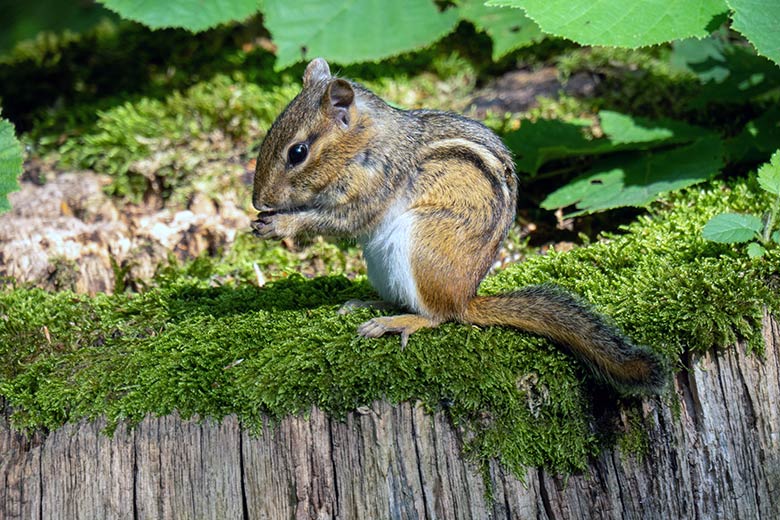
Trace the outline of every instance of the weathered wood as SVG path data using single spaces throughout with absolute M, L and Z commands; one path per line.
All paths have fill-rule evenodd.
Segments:
M 101 421 L 90 424 L 86 423 L 66 425 L 49 435 L 41 446 L 40 462 L 41 502 L 41 518 L 104 518 L 133 519 L 133 480 L 126 477 L 133 474 L 133 435 L 121 430 L 117 432 L 114 439 L 98 434 L 104 425 Z
M 240 436 L 240 429 L 234 416 L 227 418 L 219 424 L 180 420 L 177 415 L 158 418 L 146 418 L 135 431 L 133 456 L 135 469 L 131 483 L 136 492 L 133 500 L 128 500 L 128 504 L 134 504 L 136 519 L 164 519 L 177 520 L 211 518 L 243 518 Z
M 44 435 L 36 434 L 29 438 L 8 428 L 6 418 L 0 413 L 0 518 L 7 519 L 38 519 L 42 517 L 41 510 L 42 501 L 41 496 L 41 454 Z
M 215 251 L 234 242 L 237 232 L 249 226 L 250 216 L 233 202 L 241 197 L 222 192 L 219 207 L 212 202 L 211 195 L 195 191 L 187 209 L 171 207 L 160 208 L 150 201 L 138 205 L 127 202 L 120 203 L 103 191 L 111 181 L 111 176 L 88 171 L 70 172 L 48 171 L 45 185 L 22 180 L 20 190 L 8 195 L 13 209 L 0 215 L 0 276 L 52 290 L 65 288 L 88 294 L 113 292 L 117 283 L 127 282 L 132 285 L 152 278 L 158 266 L 172 254 L 180 260 L 195 258 L 207 251 Z M 117 266 L 126 270 L 125 280 L 116 280 Z M 235 173 L 240 175 L 241 166 L 227 166 L 236 169 Z
M 604 452 L 584 474 L 564 478 L 529 468 L 523 483 L 493 463 L 490 468 L 494 500 L 486 502 L 483 478 L 461 454 L 461 437 L 441 412 L 430 416 L 413 403 L 392 406 L 379 401 L 339 422 L 314 409 L 306 417 L 290 417 L 256 437 L 242 430 L 233 416 L 218 423 L 181 420 L 178 416 L 148 417 L 132 431 L 120 428 L 113 437 L 103 436 L 101 421 L 66 426 L 50 434 L 36 433 L 30 439 L 8 428 L 7 409 L 0 417 L 0 519 L 116 518 L 315 519 L 527 519 L 578 519 L 582 518 L 647 519 L 780 518 L 780 329 L 776 320 L 766 317 L 763 324 L 768 347 L 764 358 L 746 354 L 744 345 L 691 358 L 689 371 L 679 374 L 674 384 L 681 402 L 679 416 L 661 401 L 645 401 L 644 410 L 655 426 L 650 432 L 650 451 L 641 459 L 614 451 Z

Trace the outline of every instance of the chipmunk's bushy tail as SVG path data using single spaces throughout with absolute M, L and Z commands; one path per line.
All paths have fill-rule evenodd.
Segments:
M 479 296 L 470 300 L 462 321 L 482 326 L 499 325 L 510 326 L 545 336 L 566 347 L 591 368 L 595 375 L 626 395 L 661 393 L 667 381 L 667 370 L 660 356 L 646 347 L 634 345 L 615 328 L 609 325 L 606 320 L 570 294 L 554 285 L 539 285 L 496 296 Z

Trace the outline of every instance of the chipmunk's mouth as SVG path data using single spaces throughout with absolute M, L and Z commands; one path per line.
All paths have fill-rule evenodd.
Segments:
M 262 215 L 271 214 L 278 212 L 278 208 L 274 208 L 265 204 L 264 204 L 259 207 L 255 206 L 255 208 L 258 212 L 258 215 Z
M 259 208 L 255 207 L 258 211 L 257 216 L 259 217 L 266 216 L 270 216 L 276 214 L 283 213 L 288 214 L 297 213 L 310 210 L 310 208 L 306 206 L 300 206 L 285 208 L 287 207 L 273 207 L 263 204 Z

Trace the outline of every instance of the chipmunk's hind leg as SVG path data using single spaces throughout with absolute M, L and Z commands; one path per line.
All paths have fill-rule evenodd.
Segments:
M 471 261 L 486 253 L 482 251 L 463 255 L 464 248 L 482 246 L 470 244 L 465 240 L 457 221 L 450 221 L 428 211 L 421 210 L 415 215 L 419 222 L 415 232 L 415 245 L 411 251 L 414 279 L 423 282 L 417 284 L 418 305 L 422 314 L 408 314 L 378 317 L 362 324 L 358 329 L 358 335 L 365 337 L 378 337 L 390 333 L 401 335 L 401 348 L 405 347 L 411 334 L 422 328 L 433 328 L 444 322 L 460 318 L 465 311 L 469 300 L 474 296 L 481 277 L 481 273 L 474 274 L 481 268 L 471 265 Z M 430 229 L 444 241 L 436 242 L 431 239 Z M 451 247 L 438 247 L 443 243 Z
M 400 334 L 401 338 L 401 348 L 404 349 L 407 344 L 409 336 L 413 333 L 422 328 L 430 328 L 438 326 L 441 320 L 415 314 L 404 314 L 402 315 L 377 317 L 370 320 L 359 326 L 358 333 L 360 336 L 374 338 L 382 336 L 386 334 Z

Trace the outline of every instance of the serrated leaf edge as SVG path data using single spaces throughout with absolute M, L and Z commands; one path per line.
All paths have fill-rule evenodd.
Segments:
M 780 66 L 780 62 L 777 61 L 762 52 L 755 44 L 748 35 L 743 32 L 733 24 L 734 20 L 734 14 L 738 10 L 732 6 L 732 2 L 729 0 L 725 0 L 728 7 L 730 11 L 729 17 L 731 22 L 730 24 L 730 28 L 742 35 L 751 45 L 756 54 L 765 58 Z
M 501 2 L 501 0 L 488 0 L 484 3 L 488 6 L 505 7 L 509 7 L 522 10 L 529 19 L 533 20 L 544 33 L 550 35 L 560 38 L 582 45 L 590 46 L 594 47 L 621 48 L 632 50 L 666 44 L 680 39 L 693 38 L 702 39 L 708 37 L 708 35 L 697 36 L 695 35 L 690 35 L 637 45 L 618 45 L 610 44 L 606 45 L 599 43 L 592 43 L 586 40 L 576 40 L 570 37 L 547 30 L 539 22 L 536 18 L 529 14 L 527 10 L 519 6 L 514 5 Z M 729 9 L 734 10 L 728 5 Z

